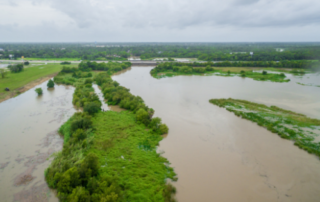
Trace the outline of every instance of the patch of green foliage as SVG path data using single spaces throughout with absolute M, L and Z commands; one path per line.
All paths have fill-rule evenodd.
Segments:
M 109 105 L 118 105 L 122 108 L 129 110 L 135 113 L 137 121 L 147 126 L 153 121 L 152 117 L 154 113 L 153 109 L 148 107 L 140 96 L 135 96 L 130 93 L 128 89 L 122 86 L 119 86 L 119 82 L 113 81 L 109 75 L 105 73 L 101 73 L 96 75 L 94 79 L 99 86 L 100 86 L 103 93 L 104 97 Z M 160 119 L 160 122 L 157 126 L 154 131 L 165 134 L 161 132 L 169 132 L 164 128 L 169 128 L 164 124 L 162 124 Z
M 60 63 L 62 65 L 68 65 L 72 63 L 70 62 L 65 61 Z
M 48 89 L 49 88 L 53 88 L 54 87 L 54 83 L 53 80 L 50 79 L 47 84 Z
M 36 88 L 35 91 L 38 95 L 39 96 L 43 94 L 42 88 Z
M 240 72 L 238 71 L 230 71 L 226 72 L 221 70 L 214 69 L 212 66 L 208 65 L 205 67 L 182 66 L 174 66 L 174 64 L 180 64 L 178 63 L 160 63 L 162 64 L 158 64 L 155 68 L 150 71 L 151 75 L 156 78 L 170 77 L 180 75 L 206 75 L 229 76 L 238 76 L 251 78 L 258 81 L 262 81 L 283 82 L 288 82 L 291 80 L 289 79 L 284 79 L 286 78 L 285 74 L 281 73 L 280 74 L 272 73 L 267 73 L 267 71 L 263 71 L 262 73 L 258 72 L 241 70 Z
M 316 119 L 312 119 L 302 114 L 300 114 L 274 106 L 269 107 L 265 105 L 242 100 L 233 99 L 229 98 L 230 99 L 211 99 L 209 102 L 218 106 L 223 107 L 232 112 L 237 116 L 250 120 L 257 123 L 257 124 L 266 128 L 270 131 L 277 134 L 281 137 L 287 139 L 293 140 L 298 147 L 318 156 L 320 156 L 320 142 L 315 141 L 315 137 L 320 136 L 320 120 Z
M 23 71 L 24 67 L 23 63 L 18 63 L 20 64 L 10 65 L 7 67 L 12 73 L 17 73 Z

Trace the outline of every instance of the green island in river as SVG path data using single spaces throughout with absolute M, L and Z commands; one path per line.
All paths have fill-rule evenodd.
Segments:
M 251 78 L 258 81 L 286 82 L 290 82 L 290 79 L 286 79 L 286 75 L 283 73 L 289 73 L 303 75 L 305 74 L 304 70 L 299 70 L 268 68 L 261 68 L 239 67 L 218 67 L 212 66 L 212 63 L 197 63 L 195 67 L 190 63 L 171 63 L 167 62 L 158 64 L 155 68 L 150 71 L 151 75 L 155 78 L 160 78 L 176 76 L 181 75 L 205 75 L 209 76 L 212 75 L 229 77 L 234 76 L 239 76 L 244 78 L 246 77 Z M 271 73 L 267 71 L 277 71 L 280 73 Z
M 226 108 L 229 111 L 234 113 L 235 115 L 254 122 L 263 127 L 274 133 L 276 133 L 281 137 L 287 139 L 293 140 L 295 145 L 315 155 L 320 156 L 320 120 L 316 119 L 309 118 L 305 115 L 282 109 L 278 107 L 274 106 L 269 107 L 265 105 L 242 100 L 234 99 L 230 98 L 228 99 L 211 99 L 209 102 L 220 107 Z
M 64 143 L 62 151 L 55 154 L 52 162 L 45 172 L 45 178 L 50 188 L 57 189 L 59 200 L 78 202 L 82 201 L 105 202 L 128 201 L 154 201 L 173 202 L 176 189 L 166 179 L 177 180 L 176 174 L 170 166 L 169 161 L 156 152 L 156 147 L 162 139 L 161 135 L 168 132 L 167 126 L 161 123 L 161 118 L 152 118 L 154 110 L 146 106 L 140 97 L 132 95 L 128 90 L 111 79 L 112 73 L 131 67 L 130 63 L 124 64 L 117 63 L 101 64 L 106 66 L 103 72 L 90 72 L 97 69 L 99 64 L 87 62 L 82 64 L 77 68 L 64 67 L 60 73 L 54 79 L 56 83 L 73 84 L 76 88 L 73 97 L 73 104 L 83 109 L 83 112 L 77 112 L 58 130 L 64 138 Z M 93 81 L 97 83 L 101 88 L 105 98 L 114 104 L 118 104 L 128 110 L 122 112 L 106 111 L 101 111 L 101 103 L 92 86 Z

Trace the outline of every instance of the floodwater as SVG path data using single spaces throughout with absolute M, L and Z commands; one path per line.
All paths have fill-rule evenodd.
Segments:
M 10 64 L 0 64 L 0 68 L 5 68 Z
M 0 103 L 0 190 L 1 202 L 10 202 L 14 201 L 27 202 L 41 202 L 45 201 L 54 202 L 58 202 L 55 192 L 49 189 L 44 178 L 44 171 L 50 165 L 52 158 L 49 158 L 53 153 L 62 150 L 63 140 L 57 132 L 60 126 L 66 121 L 77 111 L 72 104 L 72 100 L 74 89 L 72 86 L 57 85 L 52 89 L 47 89 L 46 82 L 39 85 L 16 97 Z M 102 93 L 98 86 L 94 84 L 93 87 L 102 102 L 102 109 L 107 110 L 121 111 L 122 109 L 117 106 L 108 106 L 104 101 Z M 38 97 L 34 89 L 39 87 L 43 89 L 43 95 Z
M 159 150 L 164 152 L 163 156 L 171 162 L 179 178 L 178 182 L 174 183 L 177 188 L 177 199 L 182 202 L 243 201 L 265 202 L 276 201 L 306 201 L 311 202 L 320 200 L 320 162 L 318 158 L 294 146 L 292 141 L 285 140 L 252 122 L 239 118 L 232 113 L 209 103 L 209 99 L 216 98 L 228 98 L 243 99 L 268 105 L 273 105 L 304 114 L 314 118 L 320 118 L 320 87 L 302 86 L 295 82 L 319 84 L 319 75 L 306 75 L 302 77 L 296 77 L 289 75 L 291 82 L 287 83 L 261 82 L 249 78 L 209 76 L 181 76 L 169 78 L 155 79 L 150 76 L 150 70 L 154 67 L 132 67 L 132 69 L 122 74 L 112 77 L 121 84 L 130 89 L 132 94 L 141 96 L 149 107 L 155 108 L 155 115 L 161 118 L 169 127 L 169 135 L 160 143 Z
M 60 85 L 55 85 L 54 89 L 48 90 L 46 86 L 47 82 L 45 82 L 16 97 L 0 103 L 0 190 L 1 202 L 12 202 L 13 200 L 27 202 L 47 201 L 48 197 L 50 202 L 56 202 L 58 200 L 46 185 L 44 178 L 44 171 L 49 165 L 52 159 L 48 160 L 51 154 L 62 149 L 63 139 L 58 135 L 57 131 L 62 124 L 71 116 L 76 112 L 72 104 L 73 87 Z M 38 97 L 34 89 L 40 87 L 43 89 L 43 95 Z

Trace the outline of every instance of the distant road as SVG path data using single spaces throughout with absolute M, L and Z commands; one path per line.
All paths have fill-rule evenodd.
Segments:
M 158 64 L 156 63 L 169 62 L 171 61 L 161 61 L 147 60 L 129 60 L 127 61 L 114 61 L 117 62 L 131 62 L 133 66 L 142 65 L 153 65 L 151 66 Z M 29 62 L 34 63 L 60 63 L 65 61 L 53 60 L 49 60 L 45 61 L 41 60 L 29 60 Z M 22 62 L 22 60 L 0 60 L 0 63 L 4 62 L 7 63 L 13 63 Z M 82 61 L 68 61 L 75 64 L 78 64 Z M 90 62 L 95 62 L 99 63 L 106 62 L 106 63 L 109 61 L 92 61 Z M 193 63 L 193 61 L 186 61 L 183 63 Z M 197 62 L 201 63 L 205 61 L 197 61 Z M 178 62 L 176 61 L 172 61 L 173 62 Z

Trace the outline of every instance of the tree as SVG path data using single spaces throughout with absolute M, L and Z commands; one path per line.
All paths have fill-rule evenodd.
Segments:
M 142 108 L 141 108 L 137 111 L 136 116 L 137 121 L 142 123 L 146 125 L 148 125 L 148 124 L 150 121 L 150 117 L 147 111 L 146 111 Z
M 84 112 L 88 112 L 91 116 L 92 115 L 100 111 L 101 109 L 100 105 L 98 103 L 94 102 L 91 102 L 87 104 L 84 106 Z
M 35 90 L 38 95 L 39 96 L 43 94 L 42 88 L 36 88 Z
M 11 72 L 15 73 L 20 72 L 23 70 L 23 64 L 17 64 L 15 65 L 9 65 L 8 68 L 9 68 Z
M 55 84 L 54 83 L 51 79 L 50 79 L 47 84 L 48 89 L 49 88 L 53 88 Z
M 166 124 L 161 124 L 159 127 L 160 133 L 163 134 L 167 134 L 169 129 L 168 128 Z
M 5 78 L 8 72 L 3 69 L 0 69 L 1 78 Z

